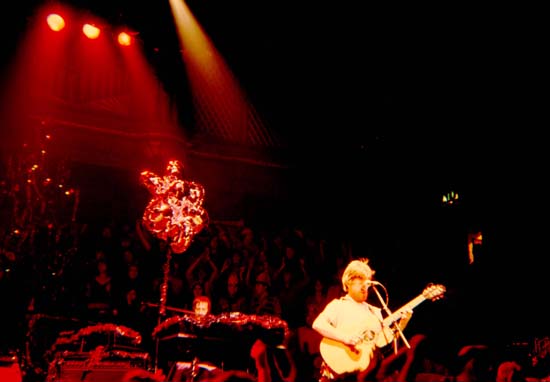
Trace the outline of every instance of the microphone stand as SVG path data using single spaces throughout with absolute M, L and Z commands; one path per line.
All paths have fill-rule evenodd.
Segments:
M 372 284 L 372 288 L 373 288 L 383 308 L 383 310 L 387 313 L 388 317 L 392 315 L 393 314 L 387 305 L 376 287 L 376 284 Z M 397 321 L 393 321 L 391 325 L 395 326 L 394 327 L 394 330 L 398 332 L 406 347 L 410 349 L 411 347 L 409 343 L 403 333 L 401 329 L 397 323 Z M 394 353 L 397 354 L 398 350 L 398 339 L 394 334 L 393 344 L 394 342 Z
M 159 325 L 166 316 L 168 288 L 169 286 L 170 268 L 172 255 L 172 251 L 170 245 L 170 241 L 168 241 L 166 251 L 166 258 L 163 267 L 163 280 L 160 286 L 160 297 L 158 307 L 159 308 L 157 325 Z M 155 341 L 155 349 L 154 370 L 155 374 L 159 368 L 159 359 L 160 343 L 160 339 L 157 337 Z

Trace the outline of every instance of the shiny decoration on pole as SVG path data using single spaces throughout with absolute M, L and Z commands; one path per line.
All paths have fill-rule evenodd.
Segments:
M 181 179 L 183 166 L 178 160 L 171 160 L 166 169 L 166 175 L 161 177 L 149 171 L 142 171 L 141 176 L 141 181 L 153 196 L 145 209 L 143 216 L 143 222 L 145 227 L 158 238 L 167 241 L 173 253 L 182 253 L 188 248 L 194 236 L 203 229 L 208 222 L 208 215 L 202 207 L 205 191 L 202 185 L 194 182 Z

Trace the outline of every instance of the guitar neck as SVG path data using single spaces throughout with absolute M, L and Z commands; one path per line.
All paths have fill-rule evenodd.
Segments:
M 388 325 L 400 318 L 401 314 L 405 311 L 414 309 L 417 306 L 426 300 L 427 299 L 421 294 L 416 297 L 391 314 L 385 318 L 384 319 L 383 321 L 385 325 Z

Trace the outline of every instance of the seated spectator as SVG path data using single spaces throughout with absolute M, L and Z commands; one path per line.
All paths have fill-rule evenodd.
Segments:
M 279 298 L 271 292 L 271 285 L 268 274 L 262 273 L 256 277 L 256 278 L 248 310 L 250 314 L 263 315 L 271 315 L 281 317 L 282 310 Z
M 238 275 L 235 273 L 230 273 L 222 289 L 217 292 L 217 297 L 214 297 L 214 305 L 213 309 L 216 314 L 227 312 L 245 312 L 247 309 L 247 298 L 244 286 L 240 281 Z

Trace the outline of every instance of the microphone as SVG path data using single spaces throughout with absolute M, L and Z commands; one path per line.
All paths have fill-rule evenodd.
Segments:
M 374 280 L 368 280 L 366 281 L 368 285 L 383 285 L 379 282 Z

